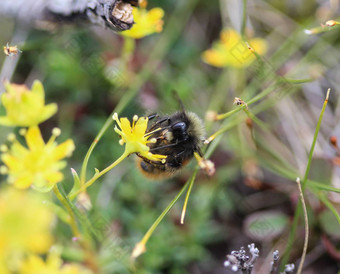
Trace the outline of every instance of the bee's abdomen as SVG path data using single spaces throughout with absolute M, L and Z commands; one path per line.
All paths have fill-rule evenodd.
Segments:
M 145 176 L 152 179 L 159 179 L 172 177 L 179 169 L 180 168 L 174 168 L 165 164 L 153 164 L 149 163 L 141 158 L 137 157 L 137 166 L 144 176 Z

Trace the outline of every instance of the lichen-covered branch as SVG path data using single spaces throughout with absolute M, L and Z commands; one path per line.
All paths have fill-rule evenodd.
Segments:
M 40 26 L 47 22 L 58 23 L 79 22 L 89 22 L 92 24 L 96 24 L 117 31 L 121 31 L 129 29 L 133 26 L 134 22 L 132 12 L 132 6 L 137 6 L 139 1 L 133 0 L 1 0 L 0 10 L 0 14 L 7 17 L 13 17 L 19 22 L 26 24 L 31 24 L 35 26 Z

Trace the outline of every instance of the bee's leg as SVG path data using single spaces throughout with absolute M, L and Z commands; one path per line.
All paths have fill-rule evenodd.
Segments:
M 161 124 L 166 121 L 170 121 L 169 117 L 166 117 L 160 120 L 155 122 L 148 130 L 148 132 L 149 132 L 153 130 L 159 126 Z M 152 115 L 150 115 L 152 118 L 150 119 L 152 119 L 158 116 L 158 115 L 153 116 L 153 118 Z M 169 122 L 168 123 L 169 125 Z
M 157 117 L 159 117 L 157 113 L 153 113 L 155 114 L 152 114 L 148 116 L 148 120 L 151 120 Z
M 171 147 L 174 147 L 183 142 L 184 141 L 178 141 L 177 139 L 176 143 L 172 143 L 165 145 L 151 148 L 150 151 L 151 152 L 155 151 L 156 150 L 163 149 Z M 182 153 L 185 151 L 181 152 Z
M 196 148 L 196 151 L 200 157 L 203 157 L 203 154 L 200 148 Z

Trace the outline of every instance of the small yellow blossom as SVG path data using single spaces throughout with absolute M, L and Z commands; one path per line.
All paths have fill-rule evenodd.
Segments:
M 152 154 L 149 150 L 151 149 L 146 145 L 149 143 L 154 143 L 156 140 L 152 138 L 150 139 L 151 134 L 146 134 L 148 123 L 148 118 L 144 117 L 139 118 L 135 115 L 133 119 L 132 127 L 129 120 L 125 117 L 119 119 L 116 112 L 113 117 L 119 127 L 119 129 L 116 125 L 114 130 L 121 136 L 120 144 L 122 145 L 126 142 L 125 153 L 128 155 L 133 153 L 137 153 L 141 156 L 153 161 L 160 161 L 164 162 L 166 157 L 165 155 Z
M 135 23 L 132 28 L 121 33 L 123 36 L 130 37 L 135 39 L 139 39 L 152 34 L 161 32 L 163 28 L 163 21 L 162 19 L 164 15 L 164 11 L 160 8 L 154 8 L 149 11 L 142 7 L 141 8 L 135 7 L 133 9 L 133 15 Z
M 243 41 L 241 37 L 235 30 L 231 29 L 223 29 L 220 35 L 220 40 L 213 43 L 212 48 L 207 50 L 203 52 L 202 57 L 203 61 L 206 63 L 216 67 L 227 67 L 229 66 L 239 68 L 246 67 L 250 65 L 256 58 L 254 54 L 249 50 L 247 43 Z M 259 38 L 249 39 L 248 43 L 257 54 L 262 55 L 267 51 L 267 45 L 265 40 Z
M 61 161 L 62 159 L 71 155 L 75 147 L 71 138 L 59 145 L 55 142 L 56 136 L 60 134 L 60 130 L 58 129 L 53 130 L 53 134 L 49 141 L 45 144 L 38 126 L 34 126 L 29 128 L 24 135 L 28 148 L 27 148 L 14 139 L 12 144 L 8 151 L 2 154 L 1 159 L 7 167 L 8 179 L 9 182 L 14 184 L 16 188 L 24 189 L 33 185 L 33 188 L 39 191 L 44 192 L 51 190 L 55 184 L 59 182 L 63 179 L 63 174 L 59 171 L 65 167 L 65 161 Z
M 1 97 L 1 100 L 3 105 L 6 110 L 7 116 L 0 116 L 0 125 L 9 126 L 19 126 L 26 127 L 36 125 L 46 120 L 56 113 L 57 109 L 57 105 L 53 103 L 51 104 L 45 105 L 45 97 L 44 90 L 42 85 L 40 81 L 35 81 L 32 86 L 31 92 L 27 87 L 23 85 L 11 84 L 8 81 L 5 85 L 6 91 Z
M 52 250 L 48 255 L 45 262 L 40 256 L 34 255 L 30 255 L 22 264 L 20 273 L 23 274 L 80 274 L 89 274 L 93 272 L 91 272 L 80 265 L 75 263 L 69 264 L 63 264 L 62 260 L 59 253 Z
M 41 254 L 47 252 L 51 245 L 53 240 L 51 232 L 52 225 L 55 217 L 48 207 L 45 207 L 43 203 L 43 198 L 40 194 L 28 191 L 21 191 L 8 187 L 0 189 L 0 270 L 5 269 L 16 262 L 24 254 L 32 252 Z

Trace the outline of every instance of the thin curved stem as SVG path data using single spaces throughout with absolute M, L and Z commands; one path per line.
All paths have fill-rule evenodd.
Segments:
M 298 189 L 300 194 L 300 198 L 302 205 L 304 215 L 305 225 L 305 235 L 303 251 L 298 269 L 297 274 L 301 274 L 306 255 L 308 244 L 309 231 L 308 218 L 306 206 L 303 194 L 303 192 L 300 181 L 300 178 L 297 178 L 296 183 L 297 181 Z
M 191 178 L 189 183 L 189 187 L 186 195 L 183 207 L 181 217 L 181 221 L 180 219 L 181 224 L 184 224 L 184 220 L 186 212 L 186 210 L 188 202 L 190 195 L 195 179 L 197 171 L 198 170 L 196 166 L 196 170 Z
M 302 192 L 304 192 L 310 169 L 314 150 L 316 143 L 317 138 L 321 124 L 323 116 L 324 113 L 328 102 L 330 91 L 328 88 L 326 98 L 323 105 L 317 124 L 314 135 L 313 140 L 310 151 L 307 165 L 303 180 L 301 184 L 302 190 Z M 288 243 L 286 248 L 284 257 L 282 258 L 281 267 L 286 264 L 290 255 L 296 232 L 299 219 L 302 210 L 301 209 L 301 202 L 298 203 L 298 204 L 295 212 L 293 221 L 288 239 Z
M 79 238 L 80 238 L 81 235 L 78 229 L 74 213 L 73 211 L 67 202 L 66 199 L 61 193 L 59 189 L 56 184 L 53 188 L 53 190 L 55 194 L 58 199 L 66 209 L 69 215 L 69 223 L 71 227 L 72 232 L 74 237 Z
M 186 183 L 175 197 L 169 204 L 166 208 L 159 216 L 146 233 L 140 242 L 136 244 L 136 245 L 132 253 L 132 258 L 136 258 L 140 255 L 146 250 L 145 246 L 147 242 L 152 235 L 154 231 L 166 215 L 177 201 L 182 195 L 191 182 L 194 181 L 196 175 L 198 170 L 198 168 L 196 168 L 191 178 Z
M 116 161 L 101 171 L 96 173 L 92 178 L 81 186 L 79 190 L 75 192 L 71 195 L 69 197 L 71 200 L 75 198 L 78 194 L 84 191 L 93 184 L 96 180 L 116 166 L 126 158 L 129 154 L 125 151 Z
M 245 33 L 247 22 L 247 0 L 243 0 L 243 13 L 242 17 L 241 34 L 242 38 L 245 39 Z

